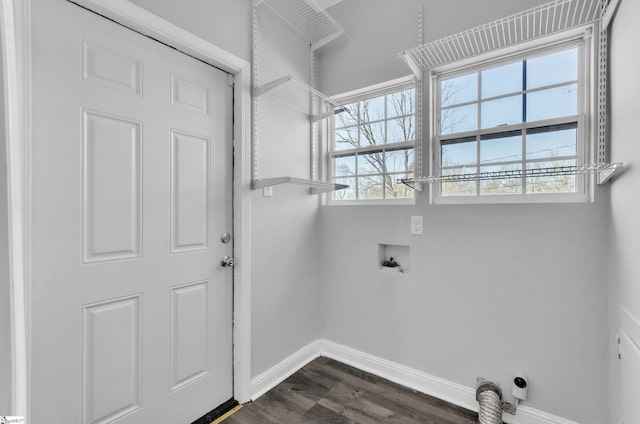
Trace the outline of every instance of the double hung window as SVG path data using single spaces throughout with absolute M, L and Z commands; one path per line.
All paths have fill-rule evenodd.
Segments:
M 329 155 L 332 178 L 335 183 L 348 184 L 349 188 L 334 192 L 334 201 L 343 203 L 375 201 L 394 201 L 401 202 L 413 201 L 414 191 L 398 181 L 404 178 L 412 178 L 414 174 L 415 116 L 415 91 L 412 79 L 403 83 L 338 100 L 346 110 L 335 116 Z
M 433 142 L 435 174 L 446 177 L 445 181 L 434 185 L 435 202 L 445 203 L 507 201 L 533 201 L 541 199 L 566 201 L 586 199 L 585 178 L 574 173 L 575 169 L 584 163 L 588 148 L 585 119 L 587 112 L 585 105 L 586 79 L 584 61 L 584 42 L 575 41 L 494 62 L 485 63 L 459 70 L 434 75 L 434 135 Z

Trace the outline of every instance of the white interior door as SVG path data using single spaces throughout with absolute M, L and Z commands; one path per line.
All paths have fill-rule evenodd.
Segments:
M 626 331 L 621 330 L 619 334 L 620 340 L 620 345 L 619 349 L 620 355 L 620 380 L 621 384 L 622 424 L 633 424 L 640 423 L 640 404 L 637 397 L 640 393 L 640 348 L 629 335 Z
M 232 91 L 227 74 L 63 0 L 32 0 L 32 135 L 31 158 L 32 237 L 31 338 L 31 422 L 35 424 L 55 422 L 103 423 L 190 423 L 232 397 L 232 270 L 221 266 L 221 257 L 232 256 L 232 242 L 222 243 L 220 234 L 232 231 Z

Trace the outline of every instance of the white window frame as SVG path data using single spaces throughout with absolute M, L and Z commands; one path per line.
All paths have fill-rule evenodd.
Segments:
M 338 95 L 331 98 L 340 104 L 349 104 L 412 88 L 416 90 L 418 88 L 413 76 L 409 75 L 389 81 Z M 326 164 L 327 174 L 330 181 L 334 179 L 334 169 L 333 162 L 334 152 L 338 155 L 353 153 L 364 153 L 381 150 L 375 146 L 370 146 L 338 151 L 334 151 L 335 143 L 335 119 L 328 119 L 327 123 Z M 364 199 L 341 200 L 335 198 L 335 191 L 327 197 L 327 204 L 340 206 L 347 205 L 416 205 L 416 195 L 410 198 Z M 414 161 L 418 160 L 417 150 L 418 134 L 416 130 L 416 136 L 413 142 L 397 143 L 390 144 L 390 150 L 401 149 L 410 147 L 414 149 Z M 417 103 L 418 97 L 416 94 L 414 102 L 414 118 L 417 131 L 418 119 L 423 118 L 417 115 Z M 357 170 L 353 177 L 358 178 Z M 419 165 L 415 161 L 415 169 Z M 385 116 L 385 121 L 389 120 Z
M 450 64 L 431 70 L 430 75 L 431 109 L 429 143 L 432 175 L 440 175 L 441 148 L 439 131 L 440 103 L 439 82 L 442 77 L 453 77 L 488 68 L 515 62 L 532 56 L 548 54 L 574 46 L 579 48 L 578 69 L 578 113 L 572 117 L 566 117 L 500 127 L 499 132 L 494 128 L 482 129 L 456 134 L 456 137 L 492 134 L 564 123 L 572 119 L 577 122 L 577 161 L 579 166 L 593 160 L 595 156 L 595 136 L 598 132 L 594 129 L 596 108 L 594 102 L 596 91 L 594 75 L 597 75 L 594 59 L 593 25 L 588 25 L 558 35 L 546 37 L 514 47 L 490 53 L 458 63 Z M 535 203 L 573 203 L 593 201 L 594 185 L 594 177 L 589 175 L 585 176 L 578 175 L 576 179 L 576 193 L 529 193 L 494 195 L 443 196 L 440 192 L 441 186 L 438 182 L 431 184 L 430 204 L 488 204 Z M 448 134 L 442 138 L 450 138 Z

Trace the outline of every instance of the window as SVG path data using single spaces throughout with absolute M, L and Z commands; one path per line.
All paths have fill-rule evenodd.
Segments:
M 335 183 L 346 184 L 350 187 L 333 193 L 335 202 L 364 201 L 391 201 L 395 199 L 399 202 L 413 201 L 414 191 L 397 180 L 404 178 L 414 177 L 415 111 L 415 91 L 412 79 L 389 87 L 339 101 L 344 105 L 345 111 L 335 116 L 329 155 L 332 178 Z
M 530 201 L 555 199 L 565 201 L 586 199 L 585 178 L 570 171 L 584 163 L 588 148 L 585 119 L 586 113 L 585 101 L 584 42 L 571 42 L 505 60 L 477 65 L 461 71 L 440 74 L 434 77 L 435 101 L 434 174 L 452 178 L 434 185 L 435 202 L 444 203 L 507 201 Z

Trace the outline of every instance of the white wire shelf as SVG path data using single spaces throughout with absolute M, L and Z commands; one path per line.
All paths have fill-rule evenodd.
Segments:
M 280 19 L 302 37 L 310 42 L 311 50 L 315 50 L 344 35 L 345 31 L 327 12 L 318 6 L 315 0 L 257 0 L 256 6 L 263 6 Z
M 421 79 L 422 71 L 445 64 L 454 62 L 495 50 L 532 40 L 596 21 L 601 17 L 604 0 L 555 0 L 545 4 L 447 37 L 418 46 L 400 53 L 401 57 L 417 77 Z
M 520 170 L 512 170 L 474 173 L 466 173 L 445 175 L 420 177 L 397 180 L 400 182 L 420 192 L 421 188 L 418 184 L 446 183 L 457 182 L 489 180 L 514 179 L 541 177 L 575 175 L 594 174 L 598 175 L 598 184 L 604 184 L 610 180 L 615 175 L 620 173 L 624 168 L 623 163 L 605 163 L 603 164 L 588 164 L 581 166 L 567 166 L 535 168 L 524 171 Z
M 345 110 L 339 103 L 307 84 L 297 79 L 291 75 L 288 75 L 255 87 L 254 90 L 254 96 L 259 97 L 267 93 L 274 91 L 279 91 L 278 97 L 295 109 L 299 110 L 308 115 L 313 122 L 330 117 Z M 315 96 L 315 98 L 332 106 L 332 111 L 316 114 L 311 114 L 310 100 L 309 95 Z
M 287 176 L 276 177 L 253 180 L 252 185 L 253 189 L 258 189 L 271 186 L 283 184 L 291 184 L 305 186 L 310 188 L 312 194 L 317 194 L 339 190 L 341 190 L 349 187 L 348 185 L 319 181 L 310 179 Z

